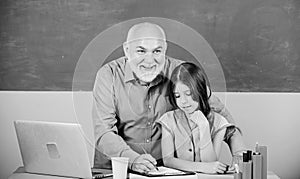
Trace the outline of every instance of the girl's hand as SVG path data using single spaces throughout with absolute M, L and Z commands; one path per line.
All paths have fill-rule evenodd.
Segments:
M 204 115 L 200 110 L 197 110 L 190 115 L 190 119 L 194 121 L 198 121 L 201 125 L 201 126 L 205 127 L 203 126 L 209 126 L 208 120 L 207 119 Z
M 232 167 L 229 167 L 227 172 L 230 173 L 235 173 L 237 170 L 235 166 L 230 166 Z
M 222 174 L 226 172 L 227 165 L 222 163 L 218 161 L 214 161 L 216 162 L 211 162 L 205 163 L 204 168 L 203 166 L 203 171 L 201 172 L 212 174 L 220 173 Z

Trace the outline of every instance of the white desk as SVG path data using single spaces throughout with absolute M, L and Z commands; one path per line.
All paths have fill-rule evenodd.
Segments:
M 160 178 L 167 179 L 234 179 L 234 178 L 233 174 L 212 175 L 200 173 L 195 174 L 197 175 L 178 176 L 174 177 L 175 176 L 165 177 L 161 177 Z M 141 179 L 158 178 L 160 177 L 148 177 L 147 177 L 139 175 L 131 174 L 130 175 L 130 179 Z M 267 178 L 270 179 L 280 179 L 277 175 L 270 171 L 268 171 L 268 175 Z
M 41 175 L 26 173 L 24 173 L 24 168 L 22 167 L 18 168 L 8 179 L 77 179 L 75 178 L 64 177 L 45 175 Z M 197 173 L 197 175 L 175 176 L 177 177 L 172 176 L 168 177 L 162 177 L 165 179 L 232 179 L 234 178 L 232 174 L 215 175 L 211 175 L 207 174 Z M 158 177 L 147 177 L 139 175 L 134 174 L 130 174 L 130 179 L 143 179 L 156 178 L 160 178 Z M 268 179 L 280 179 L 277 175 L 270 171 L 268 171 Z M 112 177 L 108 177 L 104 179 L 112 179 Z

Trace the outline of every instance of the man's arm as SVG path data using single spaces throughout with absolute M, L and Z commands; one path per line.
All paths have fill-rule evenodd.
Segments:
M 93 92 L 93 104 L 92 115 L 94 127 L 96 146 L 96 152 L 100 152 L 109 158 L 114 156 L 118 156 L 129 157 L 129 163 L 131 164 L 135 158 L 136 158 L 140 155 L 132 150 L 126 143 L 121 136 L 118 135 L 118 130 L 116 125 L 117 121 L 116 116 L 116 109 L 114 95 L 113 75 L 112 71 L 108 65 L 105 65 L 98 71 L 95 82 Z
M 213 94 L 212 94 L 209 99 L 209 103 L 211 108 L 214 112 L 218 113 L 224 117 L 229 123 L 234 124 L 235 124 L 235 122 L 232 116 L 225 106 L 218 97 Z
M 241 152 L 246 149 L 245 145 L 243 141 L 240 129 L 236 127 L 232 127 L 234 128 L 228 128 L 225 135 L 227 140 L 224 141 L 228 144 L 232 154 L 235 154 Z M 220 99 L 213 94 L 212 94 L 209 99 L 209 103 L 211 107 L 211 108 L 214 112 L 218 113 L 224 117 L 229 123 L 234 124 L 235 124 L 235 122 L 232 116 Z
M 129 168 L 133 169 L 133 170 L 142 172 L 151 170 L 155 168 L 154 165 L 156 165 L 156 161 L 151 155 L 147 154 L 143 154 L 141 155 L 131 149 L 126 143 L 123 139 L 122 136 L 118 135 L 119 131 L 116 125 L 117 121 L 116 116 L 116 110 L 117 108 L 115 100 L 115 93 L 114 82 L 113 73 L 110 67 L 106 65 L 99 70 L 97 74 L 93 91 L 93 106 L 92 115 L 93 119 L 96 145 L 96 152 L 100 152 L 109 159 L 111 157 L 116 156 L 129 157 Z

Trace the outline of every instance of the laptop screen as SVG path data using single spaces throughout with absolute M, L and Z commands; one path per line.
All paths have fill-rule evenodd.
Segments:
M 82 178 L 90 178 L 92 177 L 90 164 L 86 144 L 86 139 L 80 124 L 37 121 L 15 121 L 14 123 L 18 140 L 25 171 L 31 173 L 55 175 Z

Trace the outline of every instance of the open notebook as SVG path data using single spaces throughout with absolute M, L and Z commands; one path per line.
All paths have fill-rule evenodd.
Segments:
M 190 175 L 194 175 L 197 173 L 193 172 L 183 171 L 175 169 L 162 166 L 159 166 L 158 169 L 158 171 L 151 171 L 147 173 L 142 173 L 132 172 L 140 175 L 142 175 L 150 177 L 168 176 L 173 176 Z

